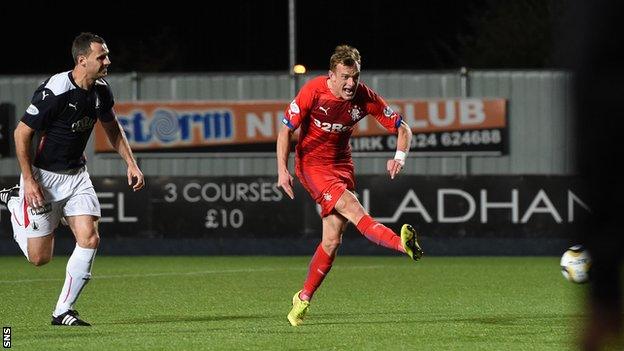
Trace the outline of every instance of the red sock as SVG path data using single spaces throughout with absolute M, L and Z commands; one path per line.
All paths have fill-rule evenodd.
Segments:
M 402 252 L 405 252 L 402 245 L 400 237 L 397 235 L 390 229 L 376 221 L 369 215 L 365 215 L 358 223 L 357 226 L 358 230 L 369 240 L 379 245 Z
M 320 244 L 319 244 L 315 253 L 313 256 L 309 266 L 308 274 L 304 283 L 304 287 L 299 297 L 305 300 L 310 300 L 315 292 L 331 269 L 334 258 L 328 255 L 324 250 Z

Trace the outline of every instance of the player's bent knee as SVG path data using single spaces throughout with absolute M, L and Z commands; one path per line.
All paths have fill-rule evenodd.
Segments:
M 77 243 L 80 247 L 85 248 L 95 249 L 99 247 L 100 239 L 99 235 L 95 233 L 85 238 L 77 239 Z
M 331 253 L 335 252 L 339 247 L 341 244 L 341 239 L 326 239 L 322 241 L 322 245 L 326 252 Z
M 38 267 L 46 264 L 51 261 L 52 257 L 48 255 L 32 254 L 29 253 L 29 258 L 28 258 L 30 263 Z
M 336 203 L 335 207 L 336 211 L 348 219 L 353 222 L 354 218 L 359 218 L 366 214 L 365 211 L 361 205 L 357 200 L 353 201 L 345 201 L 341 199 Z
M 342 199 L 341 199 L 337 201 L 334 207 L 335 210 L 341 214 L 343 214 L 343 215 L 348 212 L 349 212 L 350 208 L 350 203 Z

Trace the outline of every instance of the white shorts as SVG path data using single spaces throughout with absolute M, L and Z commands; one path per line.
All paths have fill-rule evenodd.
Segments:
M 87 215 L 101 217 L 100 205 L 87 170 L 85 166 L 72 172 L 56 173 L 33 167 L 33 176 L 42 187 L 45 200 L 44 211 L 36 211 L 27 204 L 24 198 L 24 184 L 22 175 L 20 179 L 19 198 L 11 198 L 7 206 L 11 214 L 11 221 L 15 239 L 19 236 L 28 238 L 45 236 L 53 232 L 57 227 L 62 218 L 70 216 Z

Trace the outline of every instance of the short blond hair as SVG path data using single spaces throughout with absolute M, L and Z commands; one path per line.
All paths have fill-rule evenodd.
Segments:
M 338 64 L 342 64 L 345 66 L 351 67 L 356 65 L 356 63 L 361 67 L 361 57 L 359 51 L 355 48 L 351 46 L 347 45 L 340 45 L 336 47 L 334 52 L 330 59 L 330 70 L 333 72 Z

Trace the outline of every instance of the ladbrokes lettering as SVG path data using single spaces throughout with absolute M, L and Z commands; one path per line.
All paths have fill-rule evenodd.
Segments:
M 403 215 L 410 214 L 416 215 L 419 221 L 443 223 L 463 223 L 477 221 L 484 224 L 490 222 L 493 216 L 497 221 L 503 218 L 513 224 L 525 224 L 539 216 L 543 219 L 549 220 L 555 223 L 573 223 L 579 216 L 578 212 L 585 216 L 590 210 L 589 206 L 574 192 L 568 189 L 563 198 L 558 198 L 554 201 L 545 189 L 540 189 L 535 193 L 525 194 L 528 204 L 521 203 L 519 189 L 514 189 L 506 196 L 507 200 L 491 200 L 491 192 L 486 189 L 480 189 L 475 195 L 462 189 L 456 188 L 442 188 L 436 190 L 434 206 L 428 205 L 433 199 L 419 196 L 414 189 L 409 189 L 395 208 L 391 216 L 385 217 L 376 217 L 378 221 L 387 223 L 398 222 Z M 363 189 L 362 193 L 364 206 L 368 211 L 372 205 L 370 189 Z M 564 204 L 562 209 L 554 204 Z M 421 197 L 427 199 L 421 201 Z M 388 207 L 384 206 L 387 212 Z

